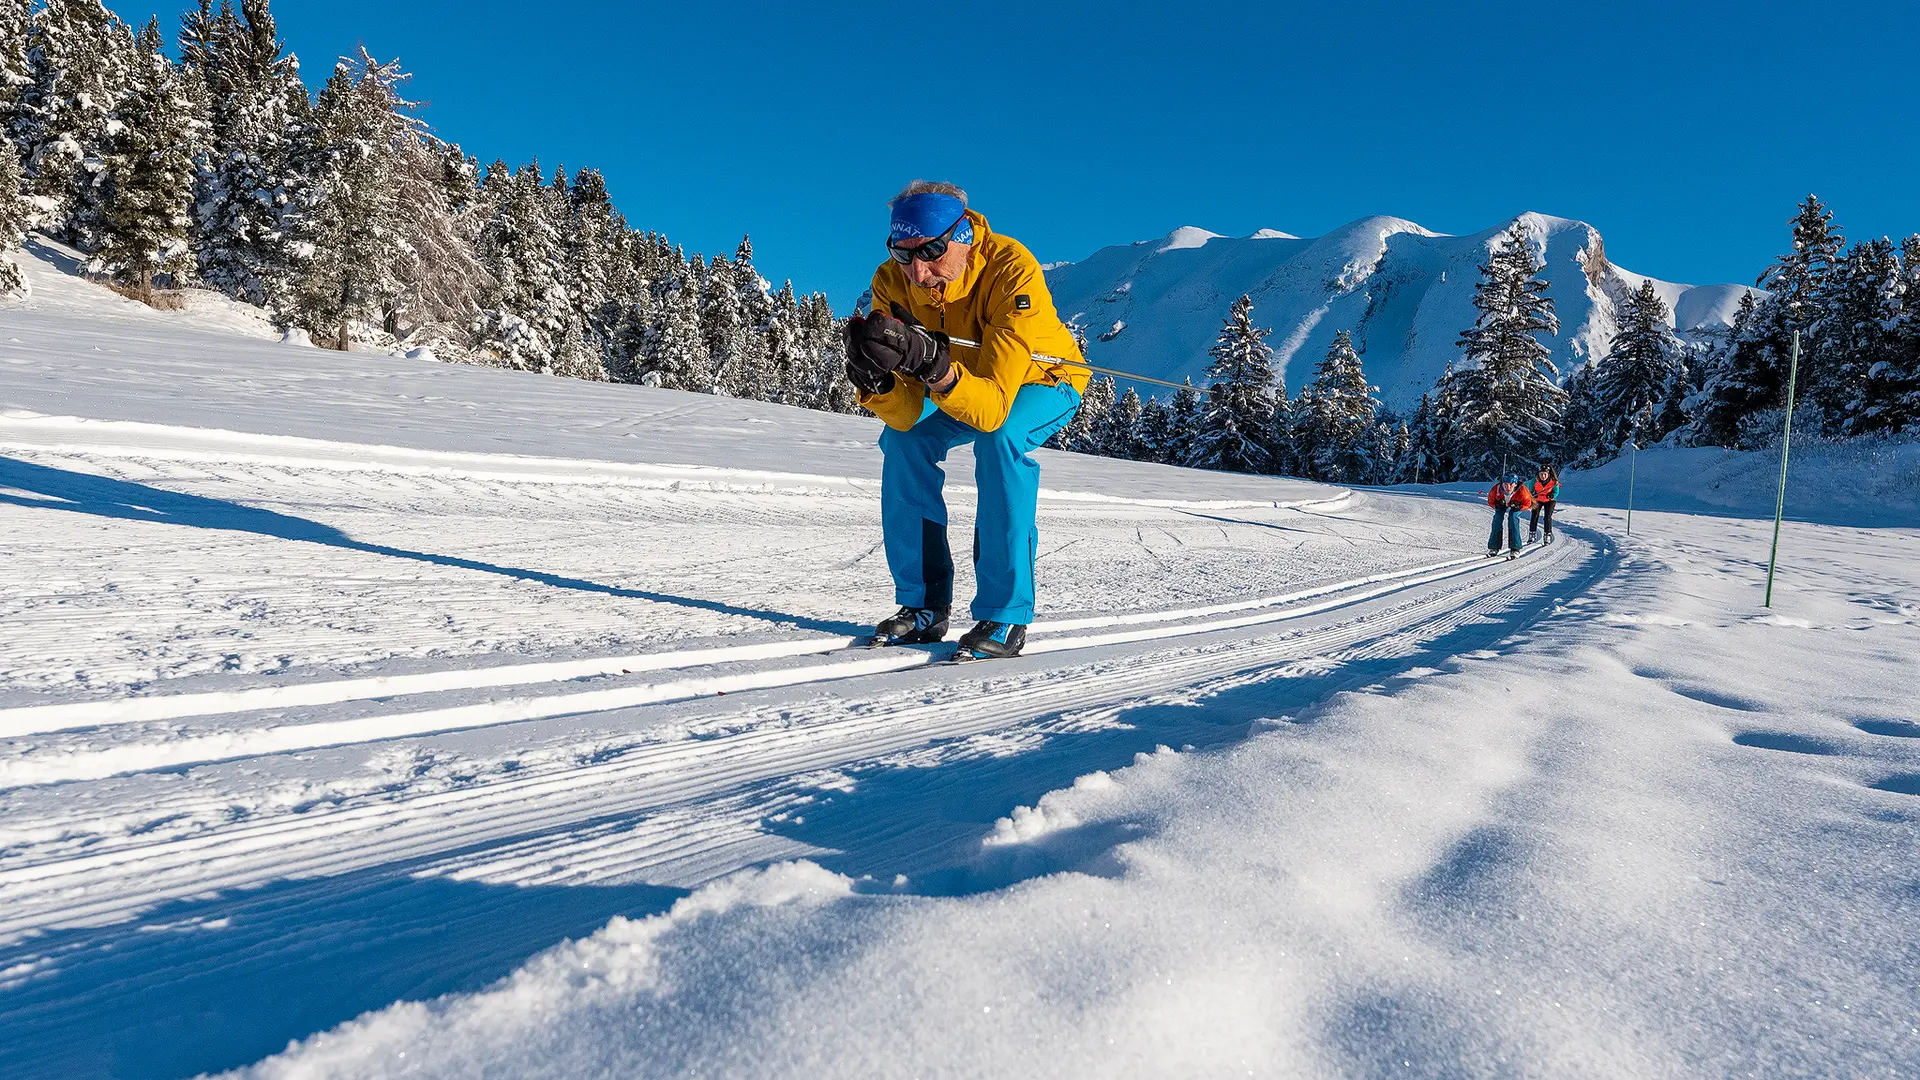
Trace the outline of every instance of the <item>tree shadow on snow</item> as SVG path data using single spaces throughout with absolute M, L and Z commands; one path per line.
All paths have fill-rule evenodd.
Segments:
M 554 587 L 756 619 L 810 630 L 851 635 L 867 632 L 862 625 L 638 589 L 626 588 L 545 572 L 358 541 L 334 527 L 287 514 L 106 477 L 33 464 L 0 455 L 0 504 L 81 513 L 99 517 L 249 533 L 283 540 L 312 543 L 346 550 L 499 575 Z

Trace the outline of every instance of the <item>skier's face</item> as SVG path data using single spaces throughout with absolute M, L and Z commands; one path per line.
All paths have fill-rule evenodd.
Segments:
M 945 252 L 937 259 L 930 261 L 912 259 L 904 268 L 911 282 L 917 286 L 930 289 L 938 288 L 958 279 L 964 271 L 972 244 L 949 242 Z M 918 246 L 926 240 L 900 242 L 896 246 L 904 249 Z

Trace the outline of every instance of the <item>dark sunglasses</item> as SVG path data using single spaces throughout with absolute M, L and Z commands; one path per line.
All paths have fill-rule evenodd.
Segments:
M 930 262 L 935 261 L 944 255 L 949 245 L 949 239 L 960 223 L 966 219 L 963 215 L 941 234 L 916 247 L 900 247 L 890 240 L 886 244 L 892 260 L 902 265 L 908 265 L 915 259 Z

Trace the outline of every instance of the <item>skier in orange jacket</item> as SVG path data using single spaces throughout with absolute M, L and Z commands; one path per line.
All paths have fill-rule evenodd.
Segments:
M 1538 537 L 1543 516 L 1545 521 L 1545 543 L 1553 543 L 1554 533 L 1553 518 L 1561 485 L 1556 466 L 1544 465 L 1539 469 L 1538 478 L 1531 487 L 1531 494 L 1534 504 L 1531 516 L 1527 542 L 1532 543 Z
M 1488 557 L 1498 556 L 1501 552 L 1502 524 L 1506 525 L 1508 554 L 1510 558 L 1517 555 L 1522 545 L 1519 520 L 1522 512 L 1533 508 L 1534 501 L 1527 487 L 1521 483 L 1518 475 L 1509 475 L 1504 481 L 1494 484 L 1487 494 L 1487 503 L 1495 512 L 1488 545 Z

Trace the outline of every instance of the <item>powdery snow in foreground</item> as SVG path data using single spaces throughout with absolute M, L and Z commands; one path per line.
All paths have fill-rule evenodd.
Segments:
M 1097 1075 L 1904 1075 L 1920 1056 L 1913 973 L 1920 968 L 1913 857 L 1920 784 L 1912 657 L 1920 654 L 1914 530 L 1792 525 L 1776 611 L 1759 609 L 1756 576 L 1770 524 L 1641 512 L 1613 572 L 1507 643 L 1337 698 L 1216 754 L 1160 753 L 1046 796 L 992 834 L 1083 869 L 976 896 L 947 899 L 847 896 L 848 882 L 797 862 L 709 886 L 664 915 L 556 948 L 488 992 L 396 1007 L 311 1039 L 246 1076 Z M 1619 514 L 1575 513 L 1585 526 L 1619 530 Z

